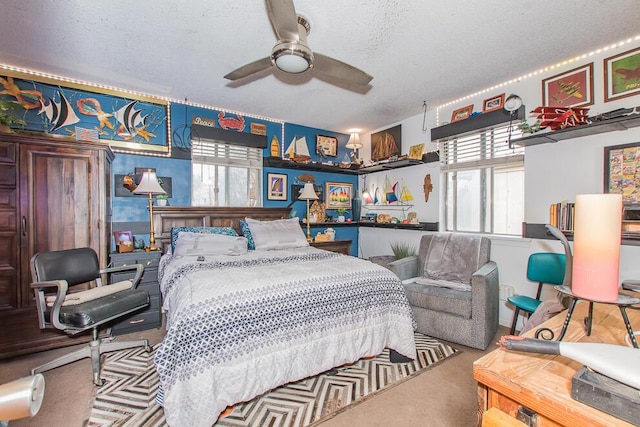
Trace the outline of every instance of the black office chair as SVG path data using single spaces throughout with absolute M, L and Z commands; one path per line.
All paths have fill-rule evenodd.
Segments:
M 96 385 L 103 385 L 100 376 L 100 358 L 102 353 L 137 347 L 143 347 L 150 352 L 148 340 L 102 342 L 98 337 L 100 326 L 148 306 L 149 302 L 148 291 L 136 289 L 144 269 L 141 264 L 100 269 L 97 253 L 91 247 L 38 253 L 31 258 L 31 270 L 33 281 L 30 288 L 34 289 L 38 313 L 39 325 L 41 329 L 58 329 L 72 336 L 91 328 L 93 337 L 87 346 L 31 370 L 32 375 L 56 368 L 89 356 L 92 360 L 93 380 Z M 135 273 L 133 279 L 102 286 L 102 275 L 129 270 Z M 68 292 L 70 286 L 95 281 L 95 287 L 80 292 Z

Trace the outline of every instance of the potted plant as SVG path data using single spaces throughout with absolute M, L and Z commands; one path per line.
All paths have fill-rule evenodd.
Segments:
M 390 255 L 374 256 L 369 258 L 370 261 L 374 263 L 382 266 L 388 269 L 388 266 L 391 262 L 408 257 L 413 256 L 417 254 L 415 246 L 409 244 L 404 242 L 390 242 L 391 249 L 394 255 Z
M 4 100 L 0 100 L 0 131 L 7 132 L 11 132 L 10 126 L 14 124 L 22 126 L 26 125 L 25 121 L 15 116 L 13 112 L 16 110 L 24 110 L 24 107 L 19 103 L 14 101 Z
M 335 210 L 338 214 L 337 222 L 345 222 L 345 216 L 344 216 L 347 211 L 347 209 L 343 208 L 339 208 Z
M 166 206 L 168 201 L 169 196 L 166 194 L 160 194 L 156 195 L 156 201 L 158 206 Z

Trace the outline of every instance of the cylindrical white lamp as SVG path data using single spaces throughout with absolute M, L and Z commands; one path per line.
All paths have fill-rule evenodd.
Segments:
M 37 414 L 41 406 L 44 396 L 45 384 L 43 374 L 36 374 L 36 375 L 25 377 L 0 386 L 0 420 L 14 420 L 22 418 L 31 417 Z
M 587 194 L 576 196 L 575 208 L 573 265 L 571 290 L 575 296 L 592 301 L 609 302 L 614 302 L 618 299 L 619 273 L 622 215 L 622 194 Z

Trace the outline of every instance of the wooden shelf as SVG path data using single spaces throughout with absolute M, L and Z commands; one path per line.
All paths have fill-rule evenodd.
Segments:
M 289 169 L 294 169 L 312 171 L 358 175 L 411 166 L 423 164 L 422 160 L 408 159 L 385 163 L 378 164 L 373 166 L 363 167 L 358 169 L 342 168 L 336 166 L 324 165 L 320 163 L 299 163 L 287 160 L 277 157 L 264 157 L 262 166 Z
M 528 223 L 524 222 L 522 229 L 522 236 L 526 238 L 557 240 L 546 228 L 544 224 Z M 623 232 L 622 237 L 621 244 L 628 246 L 640 246 L 640 233 Z M 569 241 L 573 241 L 573 230 L 561 230 Z
M 563 140 L 585 136 L 615 131 L 621 131 L 640 126 L 640 115 L 634 114 L 582 125 L 554 131 L 536 133 L 526 137 L 512 140 L 512 144 L 518 146 L 531 146 L 548 143 L 554 143 Z
M 362 221 L 358 223 L 360 227 L 375 228 L 403 229 L 407 230 L 430 231 L 438 231 L 438 222 L 422 222 L 418 224 L 386 223 L 382 223 L 366 222 Z

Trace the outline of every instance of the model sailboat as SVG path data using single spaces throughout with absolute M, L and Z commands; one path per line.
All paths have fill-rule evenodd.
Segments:
M 404 204 L 405 204 L 415 199 L 413 197 L 412 195 L 406 186 L 404 180 L 401 180 L 402 184 L 401 183 L 400 202 Z
M 309 152 L 305 137 L 300 137 L 294 136 L 291 142 L 286 151 L 289 157 L 289 159 L 298 162 L 309 162 L 311 159 L 310 152 Z
M 388 178 L 388 177 L 385 176 L 385 184 L 384 188 L 385 194 L 385 199 L 386 203 L 393 203 L 398 201 L 398 199 L 395 192 L 397 186 L 397 182 L 392 186 Z

